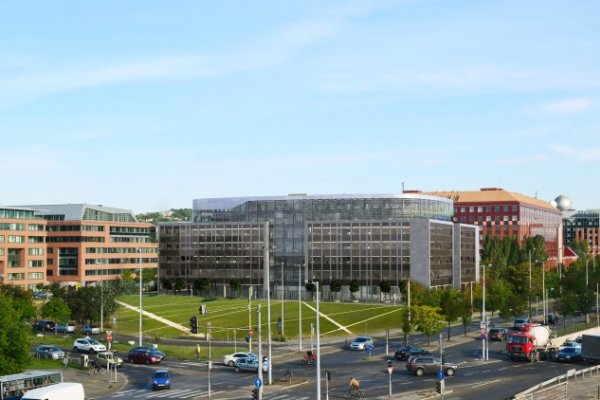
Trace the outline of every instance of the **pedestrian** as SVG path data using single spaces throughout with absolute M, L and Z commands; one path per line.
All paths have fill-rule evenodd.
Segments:
M 201 348 L 199 342 L 196 346 L 195 352 L 197 360 L 198 359 L 200 358 Z
M 63 359 L 63 364 L 65 369 L 67 368 L 69 360 L 68 362 L 68 355 L 65 355 Z

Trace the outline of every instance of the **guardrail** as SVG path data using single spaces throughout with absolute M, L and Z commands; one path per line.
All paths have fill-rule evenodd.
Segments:
M 600 365 L 599 365 L 580 370 L 572 369 L 566 372 L 567 373 L 543 382 L 513 396 L 511 399 L 519 400 L 549 398 L 543 394 L 540 396 L 536 396 L 536 392 L 543 392 L 550 387 L 554 389 L 563 386 L 565 391 L 559 390 L 553 390 L 555 394 L 564 392 L 564 396 L 558 397 L 552 396 L 553 399 L 567 399 L 567 386 L 570 381 L 574 381 L 579 378 L 584 379 L 586 375 L 593 376 L 593 375 L 600 376 Z

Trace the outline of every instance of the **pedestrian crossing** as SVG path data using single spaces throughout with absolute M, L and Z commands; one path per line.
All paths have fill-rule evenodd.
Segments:
M 154 398 L 159 399 L 183 399 L 204 398 L 208 397 L 208 390 L 200 390 L 196 388 L 180 389 L 169 389 L 152 391 L 152 390 L 143 388 L 145 389 L 131 389 L 120 392 L 107 397 L 109 399 L 122 399 L 133 398 L 137 399 L 141 398 L 146 399 L 150 399 Z M 211 390 L 211 398 L 218 398 L 218 396 L 221 391 L 217 391 Z
M 263 398 L 266 400 L 308 400 L 312 398 L 311 396 L 299 396 L 288 394 L 274 394 L 276 395 L 268 396 L 264 396 L 263 394 Z

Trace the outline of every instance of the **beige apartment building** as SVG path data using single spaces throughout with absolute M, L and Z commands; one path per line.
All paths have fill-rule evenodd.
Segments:
M 65 285 L 93 285 L 102 280 L 120 279 L 127 270 L 137 277 L 140 269 L 155 269 L 158 273 L 158 247 L 156 242 L 155 227 L 151 224 L 138 222 L 130 210 L 87 204 L 66 204 L 64 205 L 32 205 L 6 208 L 4 214 L 0 214 L 0 227 L 12 229 L 0 232 L 5 238 L 0 240 L 0 248 L 6 248 L 0 254 L 0 272 L 4 277 L 4 282 L 14 284 L 33 289 L 39 283 L 59 283 Z

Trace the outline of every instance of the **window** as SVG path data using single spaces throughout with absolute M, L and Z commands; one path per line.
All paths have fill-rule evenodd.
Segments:
M 474 211 L 474 207 L 472 206 L 470 207 L 469 208 L 469 212 L 473 213 Z
M 477 212 L 479 212 L 479 213 L 483 212 L 483 207 L 479 206 L 477 208 Z
M 28 265 L 31 268 L 40 267 L 44 267 L 43 260 L 29 260 Z
M 464 212 L 466 211 L 466 207 L 461 207 L 461 212 L 465 213 Z
M 509 216 L 505 216 L 507 215 L 503 216 L 503 221 L 508 221 L 509 220 Z
M 0 243 L 4 243 L 5 240 L 4 235 L 0 235 Z
M 508 206 L 504 206 L 503 209 L 504 212 L 508 212 L 509 211 L 509 207 Z
M 43 255 L 44 253 L 43 248 L 29 248 L 28 250 L 28 254 L 31 256 Z
M 22 236 L 17 236 L 9 235 L 8 238 L 8 242 L 11 243 L 23 243 L 24 239 L 24 237 Z
M 495 206 L 494 209 L 495 212 L 499 212 L 500 210 L 500 206 Z

